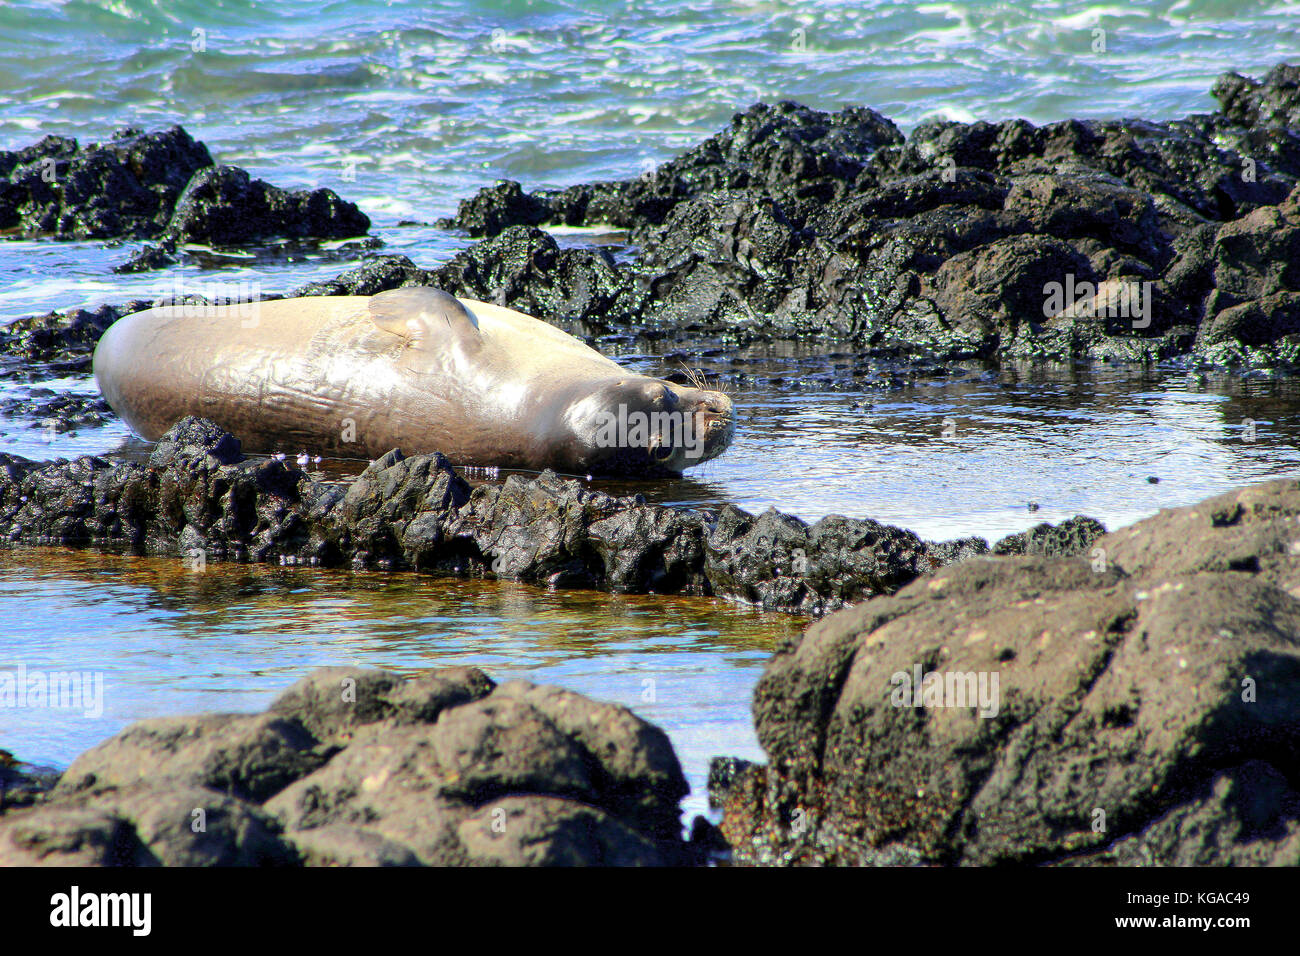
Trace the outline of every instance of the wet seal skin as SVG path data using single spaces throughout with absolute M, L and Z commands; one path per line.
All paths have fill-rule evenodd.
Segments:
M 721 455 L 735 434 L 731 399 L 719 392 L 632 373 L 555 327 L 519 312 L 420 286 L 364 296 L 308 297 L 217 306 L 183 305 L 152 308 L 123 318 L 109 328 L 96 347 L 93 365 L 96 381 L 113 410 L 143 438 L 156 440 L 185 415 L 202 416 L 241 436 L 248 451 L 309 450 L 342 457 L 375 458 L 396 447 L 411 455 L 440 451 L 457 464 L 558 470 L 569 473 L 648 476 L 675 474 Z

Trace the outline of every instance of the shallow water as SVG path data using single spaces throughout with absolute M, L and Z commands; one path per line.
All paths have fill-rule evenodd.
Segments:
M 801 628 L 798 618 L 735 608 L 710 600 L 547 591 L 520 585 L 437 579 L 422 576 L 214 564 L 194 572 L 178 561 L 41 549 L 0 553 L 0 602 L 6 621 L 0 669 L 61 670 L 103 674 L 103 714 L 88 716 L 85 709 L 37 708 L 0 710 L 3 743 L 29 761 L 60 766 L 134 720 L 178 713 L 260 711 L 293 680 L 315 667 L 337 665 L 380 667 L 408 674 L 443 665 L 478 665 L 500 683 L 516 677 L 557 685 L 628 706 L 669 733 L 693 788 L 685 809 L 705 813 L 704 787 L 708 758 L 724 752 L 761 759 L 746 706 L 751 687 L 776 640 Z
M 849 0 L 626 3 L 318 0 L 12 0 L 0 5 L 0 148 L 22 147 L 49 133 L 99 140 L 127 123 L 154 129 L 179 121 L 223 160 L 285 187 L 329 186 L 363 206 L 387 250 L 433 268 L 469 241 L 425 225 L 495 178 L 518 178 L 527 188 L 636 175 L 713 133 L 754 100 L 796 99 L 820 108 L 872 105 L 907 129 L 927 118 L 1173 117 L 1215 108 L 1207 89 L 1225 68 L 1257 74 L 1298 52 L 1295 3 L 1206 0 L 1119 5 L 1011 0 L 918 4 Z M 521 675 L 626 704 L 668 730 L 695 789 L 686 807 L 698 813 L 708 755 L 760 756 L 749 720 L 749 693 L 774 640 L 805 622 L 702 600 L 625 597 L 406 576 L 211 565 L 201 576 L 172 561 L 44 550 L 0 553 L 0 665 L 101 671 L 108 698 L 99 720 L 53 711 L 0 711 L 0 743 L 30 761 L 59 764 L 135 719 L 190 710 L 255 710 L 315 665 L 359 663 L 410 672 L 443 663 L 477 663 L 499 680 Z M 1300 472 L 1297 382 L 1107 368 L 991 371 L 979 366 L 890 388 L 872 374 L 853 377 L 853 357 L 790 344 L 707 355 L 704 372 L 731 388 L 741 420 L 732 450 L 678 482 L 595 484 L 664 503 L 735 503 L 755 512 L 772 505 L 811 521 L 832 512 L 904 525 L 931 539 L 977 534 L 990 538 L 1086 512 L 1113 526 L 1253 480 Z M 178 270 L 122 278 L 110 272 L 136 245 L 0 241 L 0 324 L 27 313 L 157 297 L 174 291 Z M 187 284 L 251 282 L 268 294 L 339 273 L 355 253 L 337 247 L 270 260 L 226 258 L 182 273 Z M 0 449 L 36 458 L 107 452 L 148 453 L 120 424 L 58 436 L 0 416 Z M 634 368 L 659 371 L 673 362 L 631 343 L 612 352 Z M 38 383 L 93 394 L 90 380 Z M 357 462 L 327 462 L 334 475 L 356 473 Z M 561 235 L 564 245 L 598 240 L 590 232 Z M 1092 53 L 1096 27 L 1106 30 L 1106 53 Z M 0 400 L 30 386 L 0 381 Z

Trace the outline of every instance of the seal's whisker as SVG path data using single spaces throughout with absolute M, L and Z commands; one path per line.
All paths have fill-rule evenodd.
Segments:
M 678 361 L 683 373 L 689 381 L 692 387 L 702 390 L 710 390 L 705 374 L 702 369 L 690 367 L 683 362 Z
M 719 377 L 715 384 L 710 384 L 705 373 L 702 369 L 689 367 L 683 362 L 679 362 L 685 375 L 689 380 L 692 387 L 707 391 L 714 391 L 729 397 L 733 389 L 733 384 Z

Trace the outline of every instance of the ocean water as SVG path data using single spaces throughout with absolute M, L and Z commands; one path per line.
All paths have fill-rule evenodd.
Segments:
M 454 209 L 457 200 L 497 177 L 515 178 L 530 187 L 635 175 L 723 127 L 734 112 L 760 100 L 794 99 L 825 110 L 865 103 L 907 128 L 927 118 L 1056 120 L 1070 116 L 1174 117 L 1215 107 L 1207 92 L 1219 71 L 1257 73 L 1299 52 L 1300 5 L 1282 0 L 1178 0 L 1174 2 L 1082 3 L 1022 1 L 905 3 L 881 0 L 566 2 L 535 0 L 433 0 L 411 3 L 376 0 L 7 0 L 0 8 L 0 149 L 22 146 L 49 132 L 94 140 L 127 123 L 152 129 L 180 122 L 224 160 L 284 186 L 326 185 L 359 202 L 381 227 L 406 219 L 429 221 Z
M 929 118 L 1175 117 L 1214 109 L 1208 88 L 1224 69 L 1259 75 L 1281 59 L 1300 60 L 1300 3 L 1227 0 L 1128 3 L 954 2 L 605 2 L 306 0 L 7 0 L 0 4 L 0 149 L 23 147 L 50 133 L 95 141 L 128 124 L 153 130 L 180 122 L 215 155 L 281 187 L 329 186 L 365 209 L 385 247 L 432 268 L 469 242 L 428 225 L 478 188 L 504 176 L 532 188 L 636 175 L 713 133 L 753 101 L 792 99 L 825 109 L 868 104 L 908 129 Z M 305 670 L 326 663 L 361 663 L 411 672 L 441 663 L 478 663 L 499 679 L 524 675 L 629 705 L 670 732 L 695 789 L 686 808 L 701 813 L 708 755 L 761 757 L 749 723 L 749 693 L 774 640 L 802 622 L 711 602 L 544 592 L 518 586 L 259 569 L 210 569 L 199 583 L 174 562 L 51 551 L 0 554 L 0 668 L 73 666 L 105 674 L 108 700 L 102 717 L 0 711 L 0 744 L 29 760 L 59 765 L 136 718 L 192 710 L 256 710 Z M 828 385 L 808 372 L 835 368 L 842 358 L 827 347 L 782 345 L 719 358 L 705 373 L 732 381 L 741 421 L 735 446 L 722 458 L 678 481 L 627 487 L 661 503 L 735 503 L 754 511 L 773 506 L 810 520 L 835 512 L 903 525 L 929 538 L 1002 535 L 1083 511 L 1114 527 L 1255 479 L 1300 473 L 1300 419 L 1295 381 L 1124 369 L 963 369 L 959 375 L 888 389 Z M 173 274 L 112 275 L 134 244 L 0 241 L 0 325 L 24 314 L 157 296 L 172 287 Z M 282 292 L 348 267 L 346 250 L 330 249 L 277 261 L 228 259 L 217 268 L 186 271 L 189 281 L 252 281 L 264 292 Z M 0 416 L 0 449 L 33 457 L 145 451 L 118 423 L 57 437 Z M 662 357 L 629 345 L 614 356 L 639 370 L 662 368 Z M 91 380 L 37 384 L 93 393 Z M 0 381 L 0 400 L 30 387 Z M 578 231 L 563 240 L 577 245 L 600 237 Z

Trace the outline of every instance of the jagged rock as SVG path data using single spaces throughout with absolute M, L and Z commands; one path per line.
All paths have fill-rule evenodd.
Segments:
M 124 315 L 152 307 L 153 303 L 138 300 L 122 306 L 103 306 L 93 312 L 77 309 L 66 314 L 52 313 L 22 318 L 0 328 L 0 378 L 30 379 L 54 377 L 72 373 L 89 373 L 95 346 L 105 330 Z
M 271 712 L 298 722 L 319 740 L 327 742 L 346 741 L 356 727 L 385 720 L 395 726 L 435 723 L 443 710 L 479 699 L 491 692 L 495 684 L 475 667 L 443 667 L 432 673 L 407 679 L 389 671 L 336 667 L 316 670 L 296 683 L 277 698 L 271 707 Z
M 1300 482 L 1282 479 L 1170 511 L 1096 540 L 1088 556 L 979 558 L 941 570 L 898 591 L 828 617 L 776 651 L 755 692 L 755 722 L 770 764 L 744 771 L 726 792 L 722 829 L 739 861 L 777 863 L 1062 863 L 1079 860 L 1173 864 L 1300 863 L 1296 746 L 1300 738 L 1300 559 L 1290 545 L 1300 507 Z M 938 673 L 932 697 L 910 696 L 917 672 Z M 1262 785 L 1258 801 L 1242 797 L 1249 780 Z
M 288 191 L 254 179 L 244 170 L 234 166 L 218 165 L 197 172 L 178 199 L 165 231 L 165 239 L 174 242 L 199 242 L 222 246 L 240 246 L 275 239 L 339 239 L 363 235 L 370 229 L 370 220 L 354 204 L 340 199 L 332 190 L 324 188 L 308 191 Z
M 203 144 L 195 141 L 178 125 L 167 130 L 147 134 L 138 129 L 123 129 L 107 142 L 80 147 L 75 140 L 51 136 L 28 148 L 13 152 L 0 152 L 0 228 L 28 238 L 46 237 L 71 239 L 150 238 L 162 232 L 182 191 L 197 171 L 212 166 L 212 158 Z
M 1217 80 L 1211 93 L 1220 101 L 1224 115 L 1236 124 L 1247 127 L 1263 124 L 1300 129 L 1300 65 L 1278 64 L 1260 82 L 1233 72 L 1226 73 Z
M 524 195 L 517 183 L 500 183 L 463 202 L 456 218 L 447 222 L 478 235 L 491 235 L 513 225 L 534 226 L 546 221 L 575 225 L 609 224 L 634 230 L 660 224 L 674 205 L 715 190 L 755 187 L 777 194 L 802 211 L 847 193 L 867 161 L 879 147 L 899 143 L 903 138 L 892 122 L 872 110 L 854 107 L 830 114 L 788 101 L 771 106 L 762 102 L 734 115 L 730 127 L 657 169 L 626 183 L 599 183 Z
M 1107 562 L 1153 574 L 1239 573 L 1242 577 L 1254 576 L 1300 599 L 1300 480 L 1275 480 L 1224 493 L 1188 507 L 1161 510 L 1157 515 L 1097 539 L 1094 544 Z
M 755 517 L 728 505 L 715 513 L 649 505 L 638 497 L 615 497 L 547 472 L 530 481 L 513 474 L 501 485 L 468 486 L 442 454 L 406 457 L 397 449 L 371 463 L 347 488 L 313 479 L 283 460 L 244 460 L 237 440 L 209 421 L 186 417 L 159 441 L 147 466 L 89 456 L 42 465 L 11 458 L 0 459 L 0 541 L 107 547 L 182 556 L 188 561 L 234 560 L 497 576 L 560 588 L 583 587 L 625 592 L 712 594 L 771 609 L 821 614 L 877 594 L 890 593 L 921 574 L 988 548 L 981 539 L 926 544 L 913 533 L 869 520 L 831 516 L 811 525 L 774 511 Z
M 638 319 L 644 306 L 644 295 L 636 289 L 630 275 L 616 267 L 611 255 L 602 249 L 560 249 L 551 236 L 532 227 L 514 226 L 495 237 L 468 248 L 431 273 L 432 284 L 456 296 L 499 304 L 535 316 L 576 334 L 625 325 Z
M 494 236 L 513 225 L 536 226 L 544 223 L 550 214 L 549 206 L 537 198 L 524 194 L 518 182 L 504 180 L 480 191 L 469 199 L 460 201 L 456 217 L 440 221 L 439 226 L 446 228 L 462 228 L 475 237 Z
M 416 266 L 408 257 L 399 255 L 377 255 L 366 257 L 360 264 L 332 279 L 311 283 L 295 291 L 290 297 L 317 295 L 339 296 L 354 295 L 372 296 L 387 290 L 411 286 L 435 285 L 432 274 Z
M 1136 835 L 1120 839 L 1103 850 L 1084 853 L 1063 861 L 1066 865 L 1155 866 L 1294 866 L 1300 858 L 1300 795 L 1273 766 L 1260 761 L 1249 761 L 1240 766 L 1225 770 Z
M 729 504 L 720 510 L 706 537 L 706 571 L 713 594 L 732 596 L 761 607 L 794 609 L 819 615 L 874 594 L 889 593 L 933 567 L 928 558 L 928 547 L 912 532 L 867 520 L 828 516 L 810 526 L 798 519 L 770 509 L 757 518 Z
M 1168 122 L 1068 120 L 1039 127 L 1026 122 L 923 123 L 904 141 L 892 124 L 867 109 L 826 114 L 794 104 L 757 105 L 737 115 L 730 128 L 639 179 L 524 193 L 517 183 L 500 183 L 464 202 L 455 223 L 475 235 L 532 236 L 513 262 L 544 261 L 547 247 L 537 224 L 611 224 L 628 229 L 641 246 L 639 256 L 601 280 L 618 286 L 626 273 L 643 294 L 604 312 L 612 325 L 704 331 L 736 338 L 843 338 L 878 356 L 1066 361 L 1078 358 L 1147 362 L 1195 353 L 1201 362 L 1300 362 L 1300 344 L 1289 300 L 1270 297 L 1300 292 L 1285 263 L 1300 261 L 1290 248 L 1290 194 L 1300 181 L 1300 132 L 1294 128 L 1295 67 L 1281 65 L 1259 84 L 1229 74 L 1216 87 L 1225 111 Z M 548 268 L 515 265 L 509 278 L 464 283 L 528 311 L 559 313 Z M 468 259 L 491 248 L 491 240 L 460 254 Z M 1053 287 L 1079 291 L 1063 301 Z
M 187 417 L 171 429 L 156 445 L 149 457 L 149 465 L 153 468 L 164 468 L 188 459 L 209 459 L 212 466 L 229 465 L 244 461 L 241 442 L 208 420 Z
M 1088 555 L 1097 539 L 1106 534 L 1106 528 L 1101 522 L 1089 517 L 1078 515 L 1057 525 L 1044 522 L 1024 532 L 1006 536 L 992 546 L 992 553 L 998 555 L 1018 555 L 1071 556 Z
M 60 394 L 45 388 L 32 388 L 26 396 L 0 400 L 0 414 L 11 420 L 23 418 L 31 419 L 31 428 L 39 427 L 55 433 L 75 432 L 78 428 L 104 425 L 113 415 L 112 410 L 102 398 L 98 397 L 66 393 Z
M 679 800 L 689 791 L 666 734 L 624 709 L 556 688 L 516 681 L 498 688 L 477 668 L 439 668 L 409 681 L 387 672 L 341 667 L 313 673 L 285 692 L 265 714 L 182 717 L 140 722 L 78 758 L 49 797 L 0 815 L 0 861 L 9 864 L 142 865 L 679 865 L 700 861 L 681 837 Z

